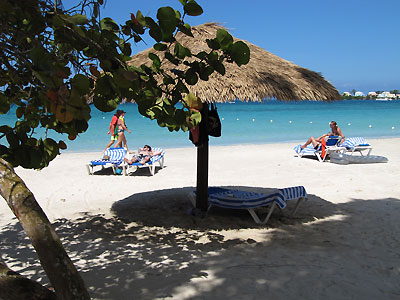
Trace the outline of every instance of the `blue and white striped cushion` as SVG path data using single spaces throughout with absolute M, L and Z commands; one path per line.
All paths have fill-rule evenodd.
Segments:
M 296 187 L 292 187 L 281 189 L 279 189 L 275 192 L 268 195 L 259 193 L 250 192 L 235 190 L 231 190 L 219 188 L 209 188 L 209 194 L 210 204 L 218 206 L 227 208 L 240 209 L 246 209 L 260 207 L 269 205 L 273 200 L 278 204 L 280 208 L 286 208 L 286 201 L 303 197 L 307 197 L 307 195 L 304 186 L 298 186 Z
M 150 163 L 154 163 L 158 161 L 164 156 L 165 152 L 163 149 L 159 148 L 153 148 L 153 150 L 152 148 L 153 152 L 157 152 L 161 151 L 161 154 L 157 155 L 152 157 L 150 161 L 152 162 Z
M 304 149 L 301 148 L 301 144 L 294 146 L 294 151 L 299 154 L 304 155 L 315 155 L 313 154 L 321 148 L 319 146 L 317 150 L 316 150 L 312 144 L 307 145 Z
M 357 146 L 370 146 L 370 144 L 364 139 L 366 138 L 360 137 L 349 137 L 351 138 L 347 138 L 342 145 L 343 146 L 349 149 L 352 149 L 356 147 Z
M 104 152 L 103 159 L 106 155 L 109 156 L 109 160 L 102 160 L 104 159 L 96 160 L 92 160 L 91 163 L 93 165 L 105 165 L 109 163 L 119 165 L 123 160 L 126 154 L 126 149 L 122 148 L 109 148 Z

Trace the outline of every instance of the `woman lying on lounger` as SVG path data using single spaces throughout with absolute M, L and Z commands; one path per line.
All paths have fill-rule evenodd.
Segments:
M 318 149 L 323 139 L 327 136 L 340 136 L 342 139 L 340 143 L 340 144 L 344 142 L 345 138 L 345 137 L 335 121 L 331 121 L 330 124 L 331 132 L 329 132 L 317 138 L 314 138 L 313 136 L 308 139 L 305 144 L 301 146 L 302 149 L 306 148 L 308 145 L 312 143 L 315 149 Z
M 149 145 L 145 145 L 143 148 L 139 148 L 139 150 L 137 154 L 134 154 L 132 158 L 130 159 L 126 157 L 125 156 L 124 161 L 130 164 L 137 162 L 138 162 L 143 165 L 149 161 L 150 161 L 151 157 L 158 155 L 162 153 L 161 151 L 152 151 L 150 146 Z

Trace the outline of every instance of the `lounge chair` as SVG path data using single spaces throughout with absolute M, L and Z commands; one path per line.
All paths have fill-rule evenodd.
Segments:
M 140 162 L 136 162 L 131 164 L 129 164 L 125 162 L 121 164 L 123 173 L 126 177 L 131 171 L 135 171 L 139 168 L 145 167 L 149 167 L 149 168 L 151 175 L 155 174 L 156 163 L 158 162 L 161 169 L 162 168 L 164 167 L 164 160 L 165 152 L 163 149 L 159 148 L 153 148 L 152 151 L 155 152 L 161 152 L 161 154 L 153 156 L 151 158 L 149 161 L 142 165 Z
M 88 165 L 87 163 L 87 168 L 89 175 L 93 175 L 95 166 L 101 166 L 103 169 L 107 166 L 111 166 L 115 174 L 115 166 L 116 166 L 120 165 L 123 161 L 127 151 L 125 148 L 108 148 L 104 153 L 101 159 L 97 160 L 92 160 Z
M 209 187 L 208 191 L 209 197 L 209 208 L 213 206 L 234 209 L 247 209 L 254 220 L 258 224 L 266 224 L 273 212 L 275 207 L 277 207 L 282 211 L 286 206 L 286 202 L 289 200 L 298 200 L 291 214 L 293 217 L 302 201 L 307 199 L 307 194 L 303 186 L 296 186 L 287 188 L 279 189 L 269 194 L 258 193 L 215 187 Z M 255 210 L 261 207 L 268 207 L 268 212 L 265 218 L 262 220 Z
M 352 153 L 349 155 L 353 155 L 355 152 L 359 152 L 362 156 L 364 156 L 362 152 L 366 150 L 368 150 L 367 155 L 365 156 L 369 156 L 371 152 L 373 147 L 362 137 L 350 137 L 345 140 L 341 146 L 345 147 L 347 152 L 348 152 Z
M 345 148 L 342 147 L 342 145 L 339 145 L 342 139 L 340 136 L 329 136 L 325 138 L 325 144 L 323 143 L 322 142 L 316 150 L 312 144 L 307 145 L 307 147 L 303 149 L 301 148 L 301 144 L 295 146 L 294 149 L 298 157 L 309 156 L 316 156 L 320 162 L 322 162 L 326 159 L 330 152 L 336 152 L 343 151 Z

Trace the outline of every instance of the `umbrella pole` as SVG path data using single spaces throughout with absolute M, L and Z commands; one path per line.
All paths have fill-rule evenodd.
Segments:
M 209 153 L 209 147 L 207 126 L 208 114 L 208 105 L 203 105 L 202 114 L 202 120 L 200 126 L 201 126 L 200 130 L 204 133 L 200 135 L 203 140 L 197 148 L 197 176 L 196 199 L 196 208 L 202 211 L 207 211 L 208 205 L 208 175 Z

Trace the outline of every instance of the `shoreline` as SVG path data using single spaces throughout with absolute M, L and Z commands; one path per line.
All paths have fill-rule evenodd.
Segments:
M 41 171 L 16 169 L 49 218 L 83 278 L 93 299 L 224 299 L 228 295 L 238 299 L 252 299 L 267 294 L 272 298 L 299 299 L 339 299 L 345 297 L 365 299 L 397 299 L 400 292 L 398 250 L 400 246 L 400 230 L 398 219 L 400 211 L 400 191 L 396 185 L 400 180 L 400 138 L 387 139 L 367 139 L 374 148 L 371 154 L 389 157 L 389 163 L 339 165 L 327 162 L 321 163 L 314 159 L 294 157 L 294 143 L 284 143 L 237 146 L 210 146 L 209 161 L 209 185 L 266 193 L 271 189 L 303 185 L 308 193 L 308 200 L 300 206 L 295 218 L 288 217 L 294 203 L 288 203 L 286 216 L 274 213 L 267 225 L 256 225 L 247 211 L 212 209 L 206 218 L 193 217 L 190 213 L 191 205 L 188 197 L 196 185 L 197 152 L 195 148 L 166 148 L 165 169 L 158 169 L 153 177 L 144 167 L 129 176 L 117 176 L 106 170 L 89 176 L 84 165 L 96 157 L 96 152 L 74 153 L 63 153 Z M 42 282 L 47 280 L 29 243 L 3 198 L 0 205 L 0 243 L 3 259 L 12 269 Z
M 252 146 L 252 145 L 261 146 L 273 145 L 282 144 L 293 144 L 294 146 L 298 144 L 305 143 L 306 139 L 302 140 L 284 141 L 279 142 L 261 143 L 245 143 L 237 144 L 217 145 L 213 145 L 211 140 L 210 143 L 209 147 L 229 147 Z M 93 153 L 100 152 L 103 150 L 90 150 L 84 151 L 76 150 L 70 150 L 66 149 L 68 150 L 60 150 L 63 151 L 60 155 L 67 154 L 72 154 Z M 372 142 L 375 140 L 393 140 L 400 139 L 400 137 L 394 136 L 386 136 L 384 137 L 376 137 L 366 138 L 367 141 L 371 141 Z M 186 146 L 167 148 L 165 149 L 180 149 L 195 148 L 195 147 L 188 139 L 188 145 Z M 158 147 L 158 144 L 154 146 Z

